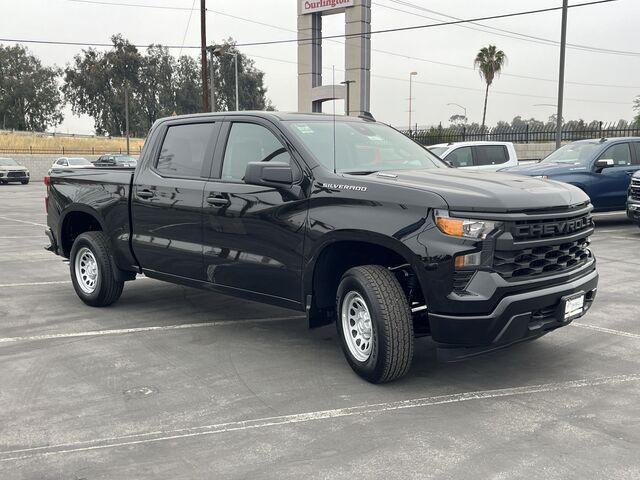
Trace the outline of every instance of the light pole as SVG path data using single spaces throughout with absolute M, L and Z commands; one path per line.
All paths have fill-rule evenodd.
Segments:
M 355 83 L 356 82 L 353 80 L 346 80 L 340 83 L 346 85 L 346 97 L 345 99 L 346 103 L 345 108 L 345 112 L 346 116 L 350 116 L 350 84 Z
M 409 73 L 409 124 L 409 132 L 411 135 L 412 107 L 412 77 L 417 75 L 418 73 L 415 71 L 413 71 Z
M 464 112 L 465 121 L 468 120 L 466 107 L 456 103 L 447 103 L 447 106 L 456 106 L 462 109 Z

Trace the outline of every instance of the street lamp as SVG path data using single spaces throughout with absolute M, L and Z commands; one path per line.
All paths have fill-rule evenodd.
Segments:
M 412 77 L 417 75 L 418 73 L 415 71 L 413 71 L 409 73 L 409 124 L 409 133 L 411 133 L 412 109 Z
M 230 55 L 234 57 L 235 74 L 235 110 L 239 112 L 239 98 L 238 75 L 238 53 L 227 52 L 229 45 L 215 45 L 207 48 L 210 52 L 211 56 L 212 69 L 213 67 L 213 56 L 220 58 L 223 55 Z M 213 75 L 212 73 L 210 83 L 212 102 L 212 111 L 215 111 L 215 91 Z
M 448 103 L 445 105 L 450 106 L 456 106 L 462 109 L 464 112 L 465 122 L 468 118 L 467 115 L 467 111 L 466 107 L 456 103 Z
M 346 100 L 345 112 L 346 116 L 350 116 L 350 84 L 355 83 L 355 81 L 353 80 L 346 80 L 340 83 L 346 86 L 346 95 L 345 102 Z

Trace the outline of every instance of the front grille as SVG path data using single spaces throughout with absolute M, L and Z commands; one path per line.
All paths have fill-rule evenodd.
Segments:
M 26 172 L 20 171 L 9 171 L 7 177 L 10 178 L 21 178 L 25 176 L 26 176 Z
M 634 177 L 631 182 L 630 189 L 629 193 L 631 198 L 636 200 L 640 200 L 640 179 L 635 179 Z
M 517 250 L 495 251 L 493 268 L 504 278 L 528 277 L 564 271 L 585 264 L 591 256 L 588 249 L 589 241 L 585 238 L 580 240 L 554 245 L 549 245 Z

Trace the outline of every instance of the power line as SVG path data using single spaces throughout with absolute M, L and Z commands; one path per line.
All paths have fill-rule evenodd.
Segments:
M 132 7 L 150 8 L 172 10 L 193 10 L 193 4 L 191 9 L 183 7 L 175 7 L 118 2 L 111 2 L 96 0 L 68 0 L 77 3 L 83 3 Z M 373 52 L 439 65 L 468 70 L 475 70 L 470 66 L 448 63 L 380 49 L 372 49 Z M 298 31 L 278 25 L 267 23 L 214 10 L 207 9 L 207 11 L 238 20 L 292 33 L 296 33 Z M 568 81 L 565 83 L 576 85 L 609 88 L 639 89 L 640 87 L 627 85 L 616 85 L 597 83 Z M 503 72 L 503 76 L 541 81 L 552 83 L 557 83 L 556 79 L 538 77 L 529 75 L 518 74 Z M 440 20 L 436 18 L 419 14 L 374 2 L 375 5 L 413 15 L 434 20 Z M 435 13 L 444 16 L 448 15 L 405 2 L 397 0 L 388 0 L 401 4 L 411 5 L 415 8 Z M 328 40 L 336 43 L 344 45 L 344 43 L 336 40 Z M 467 28 L 473 28 L 462 25 L 458 25 Z M 516 32 L 512 32 L 519 35 L 524 35 Z M 459 19 L 449 16 L 450 18 Z M 473 29 L 483 31 L 485 30 Z
M 473 25 L 486 29 L 493 30 L 493 32 L 488 32 L 484 30 L 466 25 L 460 25 L 461 27 L 483 32 L 497 35 L 545 45 L 559 46 L 561 43 L 555 40 L 536 36 L 473 22 L 468 22 Z M 640 52 L 627 51 L 612 49 L 608 49 L 586 45 L 567 43 L 567 47 L 573 48 L 573 49 L 595 53 L 636 56 L 640 54 Z M 461 18 L 437 11 L 403 0 L 387 0 L 394 3 L 441 16 L 447 18 L 455 20 L 462 20 Z M 412 15 L 430 19 L 437 21 L 441 21 L 441 19 L 422 15 L 375 2 L 377 6 L 394 10 Z
M 563 9 L 560 7 L 549 7 L 549 8 L 529 10 L 467 19 L 460 19 L 432 24 L 427 24 L 376 30 L 367 33 L 367 35 L 415 30 L 444 26 L 455 25 L 495 19 L 508 18 L 550 12 Z M 78 3 L 86 3 L 101 4 L 123 6 L 134 6 L 144 8 L 160 8 L 170 10 L 189 10 L 185 7 L 180 7 L 158 6 L 120 2 L 109 2 L 97 0 L 69 0 Z M 314 40 L 310 38 L 306 39 L 297 39 L 276 40 L 260 42 L 250 42 L 241 44 L 237 44 L 237 47 L 279 44 Z M 592 0 L 594 1 L 585 2 L 572 5 L 568 8 L 576 8 L 600 4 L 610 3 L 618 0 Z M 364 34 L 340 34 L 338 35 L 326 36 L 322 39 L 349 38 L 361 36 Z M 636 55 L 640 55 L 640 52 L 626 52 L 629 54 Z
M 184 47 L 184 44 L 186 40 L 186 37 L 188 33 L 193 12 L 193 8 L 196 0 L 192 0 L 192 7 L 191 7 L 187 23 L 183 37 L 182 42 L 182 47 Z M 180 57 L 182 52 L 182 48 L 181 48 L 178 53 L 178 57 Z

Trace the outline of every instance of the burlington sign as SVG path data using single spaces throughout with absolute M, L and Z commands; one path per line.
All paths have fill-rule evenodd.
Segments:
M 346 7 L 352 7 L 354 4 L 354 0 L 301 0 L 302 4 L 302 14 L 315 13 L 328 10 L 339 9 Z

